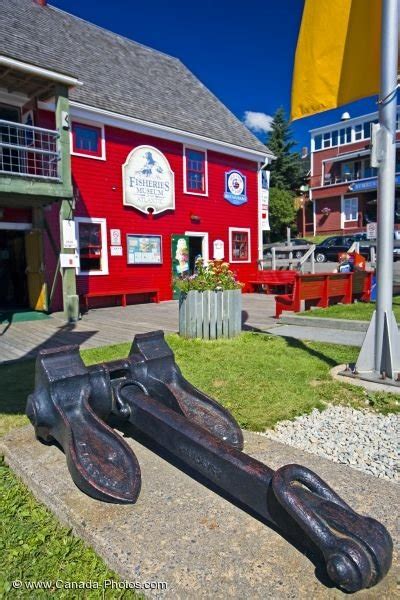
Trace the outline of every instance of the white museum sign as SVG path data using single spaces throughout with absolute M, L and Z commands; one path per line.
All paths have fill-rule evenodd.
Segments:
M 155 214 L 175 208 L 174 179 L 174 174 L 171 169 L 168 161 L 164 155 L 154 147 L 145 145 L 147 146 L 140 146 L 132 150 L 123 166 L 123 201 L 125 205 L 131 206 L 146 214 L 152 212 Z

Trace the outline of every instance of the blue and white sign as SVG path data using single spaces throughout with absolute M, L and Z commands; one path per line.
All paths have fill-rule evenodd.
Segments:
M 224 198 L 232 204 L 237 205 L 241 205 L 247 202 L 246 185 L 246 177 L 236 170 L 232 170 L 225 173 L 225 189 Z
M 349 191 L 364 191 L 373 190 L 377 189 L 377 185 L 378 181 L 377 178 L 373 178 L 369 179 L 361 180 L 360 181 L 353 183 L 349 186 Z M 395 185 L 400 185 L 400 175 L 396 175 L 395 180 Z

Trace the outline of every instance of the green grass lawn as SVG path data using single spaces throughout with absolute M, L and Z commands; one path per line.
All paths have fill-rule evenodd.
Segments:
M 330 403 L 339 403 L 357 407 L 365 407 L 385 413 L 400 411 L 398 397 L 390 394 L 366 392 L 361 388 L 333 381 L 328 373 L 334 365 L 354 361 L 359 353 L 357 348 L 287 339 L 254 333 L 245 333 L 236 339 L 209 342 L 198 340 L 184 340 L 175 335 L 166 336 L 185 377 L 198 387 L 214 397 L 230 410 L 243 428 L 258 431 L 274 426 L 278 421 L 309 412 L 315 407 L 322 410 Z M 0 589 L 7 593 L 9 582 L 15 579 L 63 579 L 101 581 L 112 576 L 102 561 L 88 548 L 58 523 L 44 507 L 39 504 L 11 472 L 5 466 L 1 492 L 5 500 L 2 537 L 3 582 Z M 34 360 L 0 365 L 0 434 L 28 422 L 24 414 L 26 399 L 34 384 Z M 120 345 L 82 351 L 82 357 L 86 364 L 126 357 L 130 344 Z M 112 592 L 107 598 L 129 597 Z M 75 598 L 70 594 L 63 596 L 57 591 L 57 597 Z M 84 595 L 89 598 L 102 596 Z
M 323 234 L 312 236 L 305 236 L 304 239 L 305 239 L 312 244 L 317 244 L 315 245 L 322 243 L 326 238 L 332 236 L 330 235 L 335 235 L 334 233 L 332 234 Z
M 0 462 L 0 492 L 2 499 L 2 514 L 0 524 L 0 548 L 2 568 L 0 574 L 0 598 L 45 598 L 55 597 L 69 600 L 81 598 L 96 599 L 103 598 L 140 598 L 129 590 L 124 591 L 114 590 L 102 594 L 101 587 L 105 580 L 119 581 L 119 577 L 109 569 L 99 557 L 79 539 L 72 535 L 70 530 L 60 525 L 56 518 L 44 507 L 34 499 L 33 495 L 18 480 L 4 464 Z M 17 590 L 12 588 L 12 582 L 17 580 L 22 581 L 50 581 L 53 589 L 30 591 L 26 589 Z M 57 589 L 55 581 L 70 582 L 90 581 L 98 583 L 99 589 L 77 590 Z
M 342 305 L 338 304 L 325 308 L 314 309 L 301 314 L 304 316 L 331 318 L 368 321 L 370 320 L 375 309 L 375 303 L 358 302 L 354 304 Z M 393 297 L 393 309 L 397 322 L 400 323 L 400 297 Z
M 216 341 L 185 340 L 176 335 L 166 336 L 175 353 L 177 362 L 188 380 L 215 398 L 231 411 L 242 427 L 257 431 L 274 426 L 277 421 L 309 412 L 315 407 L 322 409 L 328 402 L 362 406 L 370 405 L 383 412 L 399 410 L 397 397 L 393 395 L 367 393 L 361 388 L 336 382 L 331 379 L 329 372 L 334 365 L 356 361 L 358 348 L 289 339 L 254 333 L 245 333 L 236 339 Z M 28 423 L 24 413 L 26 398 L 34 384 L 34 360 L 0 365 L 0 435 L 11 428 Z M 127 343 L 82 351 L 83 360 L 88 364 L 125 357 L 131 344 Z

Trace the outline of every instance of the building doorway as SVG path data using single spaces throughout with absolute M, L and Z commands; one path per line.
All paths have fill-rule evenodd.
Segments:
M 209 259 L 208 236 L 208 232 L 198 232 L 186 231 L 185 235 L 188 240 L 189 256 L 189 271 L 191 274 L 194 272 L 196 259 L 200 257 L 207 262 Z
M 195 262 L 198 257 L 202 257 L 207 262 L 209 257 L 208 250 L 208 232 L 186 232 L 182 235 L 171 235 L 172 267 L 172 271 L 173 279 L 187 276 L 193 274 L 195 269 Z M 173 285 L 173 295 L 174 299 L 179 298 L 179 291 L 175 285 Z
M 189 248 L 189 270 L 190 274 L 194 274 L 196 264 L 196 260 L 203 257 L 202 254 L 203 239 L 200 237 L 194 237 L 188 236 Z
M 28 294 L 26 274 L 25 235 L 24 230 L 0 230 L 0 308 L 23 308 L 28 307 Z

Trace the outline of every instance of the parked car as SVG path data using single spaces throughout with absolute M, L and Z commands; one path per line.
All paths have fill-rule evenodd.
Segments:
M 276 258 L 288 258 L 288 253 L 279 253 L 279 247 L 287 247 L 287 240 L 279 241 L 263 245 L 263 251 L 264 257 L 270 257 L 272 253 L 271 251 L 272 247 L 276 247 Z M 295 246 L 310 246 L 310 242 L 302 238 L 295 238 L 291 240 L 291 244 Z M 301 258 L 307 250 L 303 250 L 294 250 L 292 255 L 296 258 Z
M 322 242 L 316 246 L 315 253 L 315 259 L 319 264 L 327 261 L 338 262 L 338 258 L 341 253 L 347 252 L 354 242 L 359 242 L 360 246 L 360 253 L 366 260 L 370 260 L 371 254 L 371 247 L 376 247 L 376 240 L 367 240 L 365 233 L 343 236 L 332 236 L 327 238 Z

